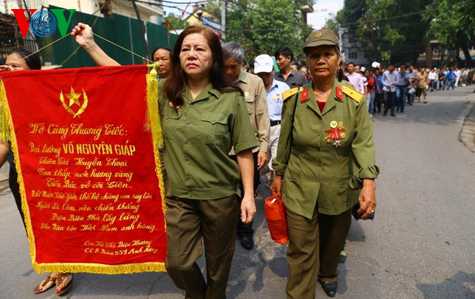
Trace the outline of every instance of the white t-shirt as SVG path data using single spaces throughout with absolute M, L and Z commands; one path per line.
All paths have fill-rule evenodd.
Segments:
M 428 79 L 431 80 L 435 80 L 437 79 L 437 75 L 436 73 L 431 71 L 430 73 L 429 71 Z

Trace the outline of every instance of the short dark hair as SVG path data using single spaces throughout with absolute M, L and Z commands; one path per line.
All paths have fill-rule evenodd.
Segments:
M 276 60 L 280 55 L 281 55 L 285 57 L 291 57 L 291 61 L 295 60 L 294 59 L 294 55 L 293 52 L 290 48 L 286 47 L 281 47 L 283 48 L 279 48 L 275 53 Z
M 40 55 L 37 53 L 32 54 L 32 52 L 25 50 L 20 48 L 12 51 L 8 55 L 15 53 L 19 55 L 23 58 L 24 58 L 25 62 L 29 68 L 29 69 L 34 70 L 40 70 L 42 64 Z
M 169 52 L 170 58 L 171 60 L 172 56 L 172 52 L 171 49 L 170 49 L 166 47 L 159 47 L 155 49 L 154 49 L 151 56 L 152 56 L 152 60 L 155 53 L 156 52 L 161 49 L 166 50 Z
M 347 66 L 351 65 L 355 66 L 356 65 L 352 62 L 349 62 L 345 65 Z
M 400 67 L 403 66 L 407 67 L 408 66 L 404 63 L 402 63 L 401 62 Z

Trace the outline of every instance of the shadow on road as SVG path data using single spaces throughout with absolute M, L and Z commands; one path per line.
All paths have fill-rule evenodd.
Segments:
M 279 277 L 287 277 L 288 273 L 286 260 L 285 257 L 286 253 L 285 246 L 276 244 L 271 240 L 265 218 L 264 207 L 264 199 L 272 195 L 270 190 L 261 183 L 258 188 L 260 196 L 256 200 L 257 213 L 253 222 L 255 247 L 249 251 L 242 248 L 237 239 L 235 253 L 227 290 L 227 296 L 232 299 L 236 298 L 246 290 L 248 284 L 252 284 L 252 292 L 257 295 L 265 286 L 264 278 L 266 274 L 264 273 L 267 268 L 271 270 L 273 274 Z M 260 228 L 258 232 L 257 228 Z
M 352 223 L 347 237 L 347 240 L 353 242 L 366 242 L 366 238 L 365 233 L 359 222 L 354 219 L 352 219 Z M 362 221 L 364 220 L 359 220 Z
M 449 298 L 475 298 L 475 274 L 470 274 L 463 272 L 459 271 L 452 277 L 447 279 L 441 283 L 436 285 L 428 284 L 416 284 L 417 288 L 423 293 L 424 298 L 428 299 Z

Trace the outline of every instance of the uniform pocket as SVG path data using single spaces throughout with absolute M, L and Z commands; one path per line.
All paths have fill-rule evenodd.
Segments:
M 206 144 L 213 144 L 221 140 L 224 135 L 229 134 L 227 124 L 227 118 L 224 114 L 220 113 L 204 113 L 201 115 L 201 119 L 200 126 L 201 126 L 200 131 L 204 133 L 205 137 Z
M 255 112 L 254 103 L 255 99 L 250 95 L 245 98 L 245 100 L 246 104 L 249 115 L 253 115 Z
M 166 111 L 169 112 L 165 114 L 164 119 L 165 117 L 164 129 L 163 134 L 164 132 L 164 137 L 168 139 L 175 139 L 176 135 L 175 131 L 177 126 L 178 126 L 178 122 L 182 115 L 181 111 L 176 112 L 174 111 Z

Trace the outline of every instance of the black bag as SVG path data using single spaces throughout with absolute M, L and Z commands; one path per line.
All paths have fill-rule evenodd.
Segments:
M 360 206 L 359 201 L 358 203 L 354 205 L 352 209 L 352 213 L 353 217 L 357 220 L 360 220 L 362 215 L 363 214 L 358 214 L 357 212 L 360 208 Z M 374 220 L 375 211 L 367 218 L 363 220 Z

